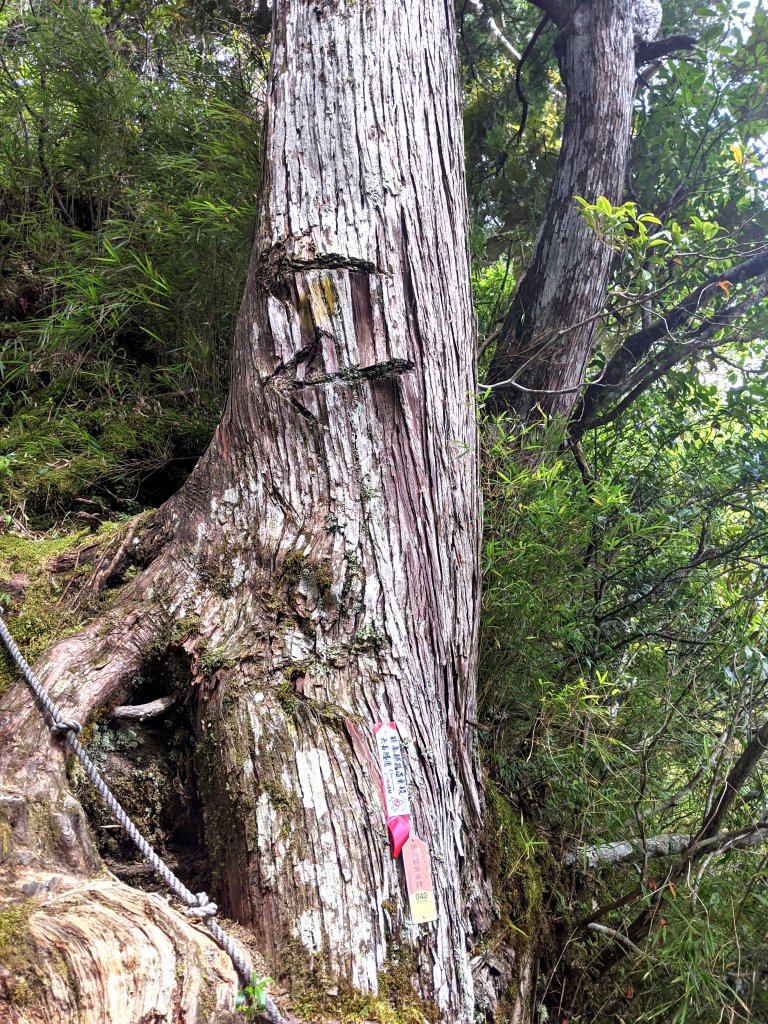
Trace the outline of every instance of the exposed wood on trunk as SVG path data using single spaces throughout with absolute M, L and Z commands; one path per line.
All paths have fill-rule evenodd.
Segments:
M 235 1021 L 234 1002 L 237 980 L 228 957 L 214 946 L 206 932 L 173 911 L 163 897 L 140 892 L 104 878 L 85 882 L 71 876 L 21 868 L 16 875 L 18 899 L 2 908 L 4 945 L 0 966 L 0 1019 L 10 1024 L 44 1021 L 59 1024 L 78 1024 L 86 1020 L 128 1024 L 146 1020 L 166 1024 L 185 1019 L 202 1019 L 219 1024 Z

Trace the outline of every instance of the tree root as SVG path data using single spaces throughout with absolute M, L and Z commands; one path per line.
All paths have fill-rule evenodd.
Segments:
M 235 1021 L 234 1005 L 239 983 L 227 955 L 216 947 L 207 932 L 176 913 L 160 895 L 143 893 L 108 877 L 87 881 L 71 876 L 21 868 L 6 884 L 6 895 L 17 899 L 1 911 L 9 941 L 0 970 L 0 1017 L 11 1024 L 39 1024 L 55 1020 L 60 1024 L 130 1024 L 147 1019 L 164 1024 L 183 1019 L 225 1024 Z

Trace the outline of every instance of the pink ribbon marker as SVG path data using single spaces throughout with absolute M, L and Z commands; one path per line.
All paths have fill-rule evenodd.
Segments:
M 398 729 L 395 722 L 375 724 L 374 730 L 377 747 L 387 827 L 390 833 L 393 858 L 397 858 L 410 835 L 410 810 L 407 784 Z

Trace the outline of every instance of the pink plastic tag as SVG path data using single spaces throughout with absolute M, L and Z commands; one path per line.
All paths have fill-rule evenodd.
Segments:
M 411 836 L 403 848 L 403 860 L 412 921 L 416 924 L 428 923 L 436 920 L 438 915 L 430 869 L 429 856 L 425 842 Z

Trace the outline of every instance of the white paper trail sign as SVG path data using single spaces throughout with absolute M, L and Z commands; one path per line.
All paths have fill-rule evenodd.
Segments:
M 378 723 L 374 726 L 386 820 L 391 839 L 393 857 L 398 857 L 410 833 L 410 805 L 405 768 L 399 734 L 396 723 Z
M 395 723 L 380 723 L 375 726 L 375 730 L 385 803 L 386 816 L 410 815 L 410 810 L 407 783 L 399 735 Z

